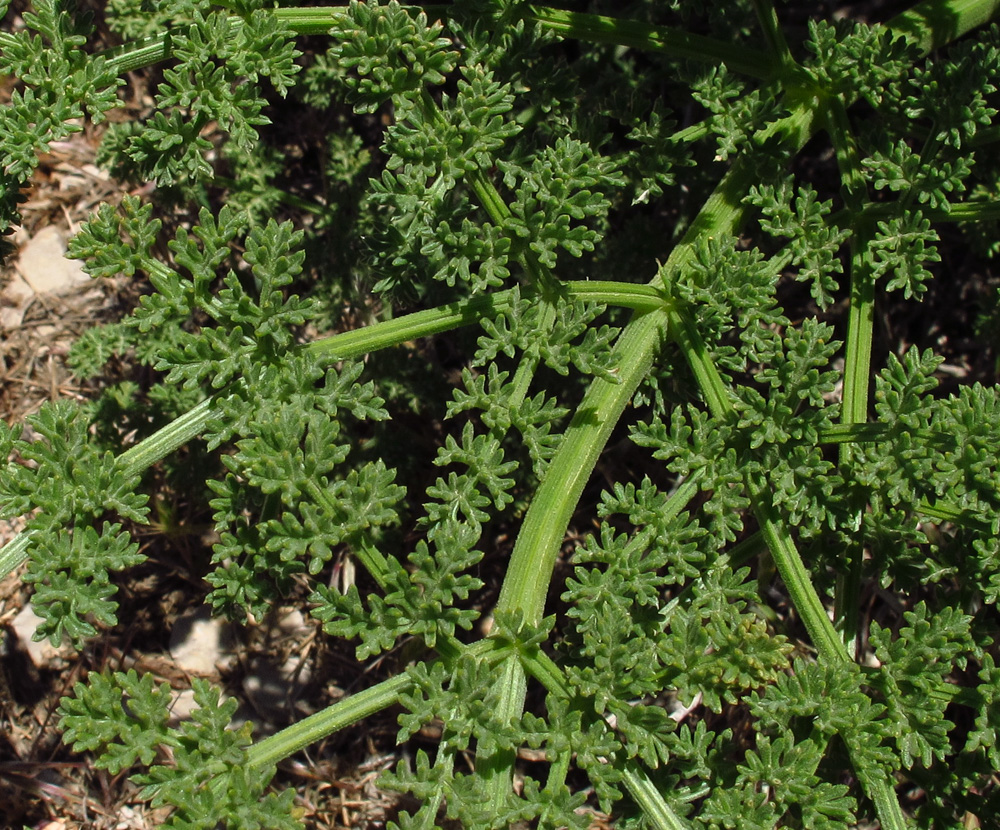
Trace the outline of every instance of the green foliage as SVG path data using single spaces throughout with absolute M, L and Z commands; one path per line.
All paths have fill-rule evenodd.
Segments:
M 207 483 L 216 496 L 210 501 L 220 539 L 213 552 L 214 571 L 205 578 L 213 587 L 208 600 L 233 618 L 262 618 L 272 601 L 289 589 L 297 573 L 319 574 L 341 544 L 368 550 L 376 544 L 379 528 L 397 522 L 393 508 L 404 492 L 380 460 L 349 469 L 344 463 L 351 451 L 340 423 L 348 413 L 358 418 L 381 419 L 387 416 L 372 384 L 357 383 L 362 367 L 356 363 L 339 373 L 320 369 L 306 354 L 280 368 L 260 365 L 245 379 L 256 381 L 221 398 L 219 415 L 209 423 L 207 434 L 211 446 L 233 441 L 235 452 L 224 456 L 225 478 Z
M 60 708 L 65 740 L 79 750 L 98 750 L 96 764 L 114 774 L 139 762 L 149 769 L 135 778 L 155 806 L 171 805 L 175 809 L 165 826 L 182 830 L 219 826 L 290 830 L 303 826 L 289 816 L 293 792 L 259 797 L 274 771 L 259 771 L 248 765 L 246 751 L 251 741 L 251 724 L 247 722 L 237 729 L 229 728 L 238 702 L 232 697 L 222 703 L 219 691 L 200 679 L 193 682 L 196 707 L 190 718 L 175 728 L 168 726 L 170 695 L 167 683 L 155 688 L 149 675 L 140 679 L 134 670 L 109 676 L 91 672 L 87 684 L 77 683 L 73 697 L 65 698 Z M 153 763 L 163 749 L 170 749 L 172 764 Z M 94 723 L 102 724 L 99 732 L 92 729 Z
M 98 162 L 122 178 L 155 185 L 154 198 L 100 205 L 69 245 L 93 278 L 127 277 L 141 286 L 139 302 L 122 319 L 84 333 L 69 355 L 74 373 L 103 387 L 95 402 L 48 404 L 21 425 L 0 427 L 0 519 L 26 518 L 26 533 L 0 553 L 8 571 L 24 556 L 44 637 L 81 647 L 118 620 L 118 585 L 149 549 L 170 556 L 166 536 L 139 552 L 132 528 L 171 498 L 215 531 L 203 579 L 212 609 L 238 622 L 263 620 L 277 603 L 305 603 L 326 637 L 352 641 L 362 678 L 374 661 L 393 676 L 262 742 L 231 722 L 238 703 L 198 680 L 192 717 L 170 722 L 170 690 L 134 673 L 91 673 L 59 707 L 65 742 L 113 776 L 128 774 L 173 828 L 296 828 L 291 792 L 268 792 L 276 762 L 368 714 L 397 706 L 400 745 L 439 725 L 437 747 L 410 752 L 380 783 L 417 799 L 393 827 L 588 827 L 596 810 L 624 828 L 937 827 L 996 816 L 1000 677 L 994 633 L 1000 586 L 1000 399 L 991 379 L 939 388 L 941 357 L 921 343 L 897 350 L 874 337 L 881 304 L 937 301 L 949 221 L 968 226 L 995 216 L 998 29 L 968 30 L 987 2 L 949 3 L 956 31 L 927 30 L 916 13 L 876 27 L 767 3 L 580 3 L 581 12 L 489 0 L 422 9 L 378 1 L 266 10 L 259 0 L 108 2 L 104 21 L 126 44 L 95 56 L 90 22 L 55 0 L 38 0 L 19 31 L 0 34 L 0 70 L 17 81 L 0 113 L 0 232 L 10 229 L 40 153 L 116 107 L 124 73 L 163 61 L 148 117 L 107 127 Z
M 692 84 L 691 93 L 694 99 L 711 113 L 704 124 L 717 137 L 715 161 L 726 161 L 753 140 L 754 133 L 782 114 L 780 107 L 768 90 L 763 91 L 756 89 L 748 92 L 743 82 L 729 74 L 724 63 L 710 70 L 707 75 Z
M 835 275 L 842 273 L 842 265 L 837 253 L 851 232 L 828 226 L 825 217 L 829 214 L 831 202 L 818 202 L 815 191 L 809 186 L 799 188 L 792 205 L 793 180 L 787 179 L 780 186 L 768 185 L 752 188 L 747 201 L 761 211 L 761 228 L 771 236 L 788 238 L 787 256 L 791 267 L 797 268 L 796 278 L 811 285 L 812 297 L 821 308 L 828 307 L 833 301 L 833 293 L 839 288 Z M 883 270 L 890 268 L 887 263 Z
M 809 25 L 809 37 L 804 43 L 804 48 L 814 56 L 804 64 L 812 78 L 827 94 L 838 96 L 862 96 L 875 106 L 881 105 L 886 98 L 893 98 L 893 83 L 906 77 L 920 53 L 906 37 L 898 37 L 882 26 L 871 26 L 848 20 L 836 22 L 810 20 Z
M 212 121 L 228 133 L 229 138 L 242 152 L 250 152 L 257 140 L 259 127 L 272 123 L 262 111 L 267 103 L 259 84 L 265 78 L 281 96 L 292 86 L 298 67 L 290 30 L 259 3 L 242 4 L 237 18 L 224 11 L 211 11 L 208 3 L 165 4 L 159 13 L 166 21 L 180 19 L 187 25 L 171 29 L 172 54 L 178 62 L 166 70 L 157 89 L 154 114 L 144 123 L 126 122 L 107 130 L 100 155 L 120 176 L 139 181 L 154 179 L 163 185 L 187 187 L 214 177 L 214 169 L 208 158 L 214 146 L 202 133 Z M 124 24 L 124 32 L 145 32 L 151 29 L 147 21 Z
M 581 224 L 586 220 L 605 217 L 611 202 L 601 192 L 623 183 L 613 162 L 596 154 L 588 145 L 570 138 L 560 138 L 554 145 L 547 147 L 531 159 L 530 167 L 518 166 L 505 162 L 497 164 L 504 175 L 504 183 L 516 193 L 510 229 L 516 237 L 524 240 L 543 265 L 552 268 L 556 263 L 556 249 L 561 247 L 577 258 L 585 251 L 592 251 L 603 235 L 600 229 Z
M 339 32 L 339 42 L 331 55 L 342 67 L 357 73 L 345 77 L 352 102 L 359 112 L 373 112 L 393 96 L 422 91 L 426 85 L 440 85 L 456 64 L 456 53 L 449 49 L 451 41 L 441 36 L 441 23 L 428 24 L 426 15 L 422 12 L 414 18 L 395 0 L 383 6 L 379 2 L 363 3 L 353 0 L 349 6 L 347 23 Z
M 148 0 L 139 4 L 126 0 L 109 0 L 105 13 L 110 28 L 124 40 L 139 40 L 157 35 L 169 26 L 190 24 L 196 12 L 204 13 L 209 5 L 201 0 Z
M 873 276 L 878 278 L 888 274 L 894 275 L 887 281 L 886 290 L 902 289 L 905 297 L 920 296 L 926 289 L 925 283 L 933 276 L 924 263 L 941 261 L 934 244 L 939 240 L 937 234 L 930 226 L 930 222 L 918 211 L 912 211 L 901 217 L 894 217 L 891 221 L 878 223 L 878 231 L 870 246 L 873 256 Z
M 112 627 L 117 621 L 117 604 L 110 598 L 119 590 L 111 582 L 111 575 L 146 559 L 121 524 L 102 521 L 109 514 L 136 522 L 146 522 L 146 496 L 138 491 L 139 477 L 126 471 L 110 452 L 99 450 L 89 434 L 89 425 L 81 410 L 67 401 L 45 406 L 27 421 L 34 440 L 26 440 L 19 430 L 2 427 L 4 456 L 17 458 L 7 469 L 0 492 L 0 516 L 13 517 L 35 512 L 29 523 L 37 544 L 24 579 L 35 586 L 35 609 L 43 619 L 35 636 L 58 644 L 65 635 L 78 646 L 97 633 L 94 623 Z
M 310 599 L 315 605 L 312 614 L 323 623 L 327 634 L 348 638 L 360 637 L 362 642 L 357 649 L 358 659 L 392 648 L 398 638 L 411 634 L 420 636 L 431 649 L 442 639 L 453 637 L 457 628 L 469 630 L 479 614 L 473 610 L 464 610 L 455 607 L 456 600 L 465 600 L 473 592 L 482 587 L 482 581 L 466 572 L 480 561 L 483 553 L 469 548 L 474 533 L 458 525 L 450 533 L 440 532 L 436 535 L 433 554 L 424 541 L 407 557 L 414 570 L 410 574 L 395 560 L 388 560 L 388 570 L 383 579 L 385 596 L 371 595 L 366 608 L 355 585 L 344 595 L 320 585 Z
M 882 664 L 879 676 L 871 682 L 884 694 L 887 704 L 887 715 L 901 761 L 909 769 L 917 759 L 929 769 L 934 758 L 943 759 L 950 749 L 948 733 L 955 725 L 944 716 L 948 701 L 946 678 L 956 669 L 964 668 L 968 657 L 976 652 L 968 630 L 971 618 L 947 607 L 939 614 L 928 618 L 927 606 L 921 602 L 914 610 L 904 615 L 908 625 L 900 630 L 898 638 L 891 641 L 887 632 L 873 625 L 871 637 L 876 657 Z
M 81 120 L 85 115 L 100 123 L 108 111 L 118 106 L 117 87 L 121 83 L 102 58 L 89 56 L 81 49 L 93 29 L 88 20 L 75 18 L 56 0 L 39 0 L 33 12 L 24 15 L 25 28 L 16 33 L 0 32 L 0 74 L 19 78 L 26 86 L 12 91 L 9 102 L 0 108 L 0 233 L 6 235 L 18 220 L 17 206 L 21 198 L 20 193 L 38 164 L 38 153 L 47 151 L 51 145 L 82 129 Z M 6 241 L 0 255 L 8 253 Z

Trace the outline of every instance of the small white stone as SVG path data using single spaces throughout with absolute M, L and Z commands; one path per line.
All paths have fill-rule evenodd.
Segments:
M 194 675 L 209 676 L 215 674 L 219 668 L 234 658 L 234 640 L 230 623 L 222 619 L 213 618 L 209 606 L 203 606 L 178 618 L 171 633 L 170 653 L 178 667 Z
M 11 625 L 20 645 L 36 668 L 45 669 L 62 668 L 66 665 L 65 656 L 73 651 L 65 646 L 56 647 L 51 644 L 48 638 L 36 642 L 33 637 L 43 620 L 33 610 L 30 605 L 26 605 L 13 620 Z
M 65 258 L 66 244 L 62 231 L 55 226 L 47 226 L 34 235 L 21 249 L 16 268 L 25 281 L 36 294 L 57 296 L 64 295 L 90 283 L 90 277 L 84 272 L 81 262 Z

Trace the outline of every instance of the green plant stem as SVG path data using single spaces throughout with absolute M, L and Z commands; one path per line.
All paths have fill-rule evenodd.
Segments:
M 850 302 L 846 344 L 842 410 L 842 423 L 846 425 L 861 424 L 868 420 L 868 400 L 871 370 L 871 358 L 874 312 L 874 283 L 868 249 L 872 228 L 871 222 L 859 218 L 851 238 L 851 271 Z M 856 148 L 843 105 L 838 102 L 830 102 L 827 115 L 827 125 L 831 135 L 844 182 L 844 196 L 849 208 L 859 208 L 864 197 L 864 180 Z
M 752 506 L 779 574 L 821 660 L 833 663 L 850 661 L 850 655 L 828 616 L 788 529 L 771 501 L 769 484 L 762 474 L 747 472 L 745 483 Z M 724 401 L 724 409 L 711 412 L 715 418 L 729 418 L 731 406 L 721 378 L 712 362 L 706 358 L 706 351 L 696 330 L 692 326 L 686 325 L 677 329 L 677 341 L 692 365 L 699 383 L 706 381 L 716 387 L 715 391 L 702 391 L 706 400 Z M 854 765 L 859 778 L 876 807 L 876 811 L 883 828 L 905 830 L 905 820 L 890 779 L 880 770 L 871 770 L 863 765 Z
M 569 11 L 542 6 L 531 5 L 526 8 L 525 18 L 563 36 L 591 42 L 604 43 L 667 54 L 672 57 L 716 64 L 724 64 L 734 71 L 764 80 L 772 78 L 774 66 L 767 54 L 750 48 L 666 27 L 656 27 L 640 21 Z
M 389 707 L 397 702 L 400 696 L 412 688 L 412 681 L 408 675 L 400 674 L 365 690 L 356 693 L 252 745 L 248 751 L 247 761 L 250 766 L 259 769 L 265 769 L 335 732 Z
M 528 510 L 518 535 L 496 608 L 497 613 L 519 613 L 531 625 L 539 625 L 557 556 L 571 516 L 601 452 L 635 390 L 648 371 L 666 333 L 666 315 L 660 310 L 638 316 L 627 328 L 614 348 L 614 365 L 618 367 L 617 384 L 598 378 L 593 381 L 564 435 Z M 524 690 L 524 669 L 519 659 L 513 657 L 502 671 L 503 693 L 499 707 L 508 717 L 523 710 Z M 514 756 L 508 754 L 485 759 L 490 775 L 490 792 L 495 805 L 510 793 Z
M 746 486 L 765 539 L 792 600 L 821 658 L 834 661 L 846 659 L 842 645 L 813 586 L 809 575 L 788 532 L 769 499 L 767 482 L 758 474 L 747 474 Z M 711 413 L 716 420 L 725 421 L 733 417 L 733 405 L 724 383 L 709 355 L 702 339 L 688 314 L 674 311 L 672 315 L 671 330 L 676 341 L 687 358 Z
M 889 430 L 887 424 L 881 423 L 843 423 L 832 425 L 820 431 L 818 435 L 819 442 L 827 444 L 861 443 L 874 443 L 885 438 Z
M 407 674 L 403 673 L 350 696 L 281 730 L 277 733 L 254 743 L 248 750 L 247 763 L 255 769 L 264 769 L 276 764 L 315 743 L 371 715 L 395 705 L 403 695 L 411 690 L 413 682 Z M 438 650 L 444 660 L 456 661 L 464 652 L 493 665 L 500 663 L 511 653 L 511 646 L 484 639 L 466 647 L 453 639 L 441 638 Z
M 169 59 L 173 56 L 172 31 L 167 31 L 151 37 L 126 43 L 97 54 L 107 59 L 109 70 L 117 75 L 144 68 Z M 326 8 L 280 8 L 272 10 L 280 23 L 285 23 L 295 35 L 319 35 L 328 34 L 347 17 L 347 11 L 342 6 Z M 231 21 L 236 25 L 242 25 L 242 18 L 234 16 Z
M 590 385 L 530 505 L 517 538 L 498 601 L 497 612 L 521 614 L 526 622 L 536 625 L 540 622 L 555 564 L 573 512 L 606 441 L 667 336 L 672 306 L 636 316 L 627 326 L 614 346 L 614 361 L 619 370 L 616 384 L 597 377 Z M 725 176 L 650 285 L 652 287 L 692 262 L 698 240 L 713 235 L 725 236 L 734 233 L 743 216 L 742 198 L 757 178 L 757 168 L 740 160 Z M 802 103 L 792 114 L 764 130 L 761 140 L 778 139 L 792 152 L 797 152 L 812 133 L 814 112 Z M 507 788 L 513 770 L 506 770 Z
M 827 128 L 834 146 L 843 185 L 842 191 L 846 206 L 857 217 L 851 238 L 851 287 L 841 413 L 841 420 L 844 425 L 862 424 L 868 420 L 868 411 L 874 312 L 874 281 L 868 248 L 874 224 L 860 213 L 868 199 L 866 181 L 856 143 L 844 103 L 837 98 L 827 101 L 826 114 Z M 850 657 L 858 654 L 863 546 L 860 539 L 852 539 L 846 550 L 846 567 L 837 574 L 834 609 L 835 624 L 841 631 Z M 853 448 L 852 444 L 841 444 L 840 449 L 840 466 L 843 471 L 850 470 Z M 864 507 L 859 503 L 855 508 L 859 511 Z
M 652 826 L 662 830 L 686 830 L 688 825 L 679 818 L 668 805 L 659 789 L 650 779 L 644 770 L 635 761 L 628 761 L 623 771 L 623 780 L 632 797 Z
M 362 541 L 360 544 L 353 546 L 353 553 L 368 573 L 375 581 L 381 589 L 385 589 L 389 570 L 386 558 L 373 544 Z M 336 505 L 328 490 L 321 486 L 314 480 L 309 482 L 308 490 L 310 495 L 317 503 L 325 506 L 332 515 L 336 515 Z
M 549 772 L 546 782 L 546 789 L 550 792 L 555 792 L 564 786 L 569 773 L 572 759 L 571 753 L 567 752 L 563 752 L 554 759 L 551 758 Z
M 792 55 L 779 22 L 773 2 L 769 0 L 753 0 L 753 6 L 774 64 L 781 67 L 784 72 L 788 72 L 794 69 L 796 63 Z
M 520 407 L 527 396 L 530 385 L 541 361 L 540 354 L 524 355 L 520 362 L 511 383 L 511 388 L 507 406 L 512 411 Z M 557 310 L 555 304 L 542 298 L 544 309 L 537 324 L 540 330 L 551 331 L 557 316 Z
M 940 521 L 949 522 L 980 533 L 997 535 L 999 520 L 995 519 L 992 523 L 984 521 L 968 511 L 955 504 L 942 500 L 938 500 L 933 503 L 925 499 L 916 506 L 916 512 Z
M 941 47 L 993 19 L 1000 11 L 1000 0 L 926 0 L 891 19 L 886 25 L 895 33 L 905 35 L 914 41 L 925 54 Z
M 510 747 L 487 755 L 476 753 L 476 771 L 485 785 L 493 814 L 500 814 L 509 801 L 511 790 L 510 772 L 516 760 L 516 750 Z M 519 659 L 513 657 L 504 661 L 499 668 L 497 681 L 500 689 L 496 714 L 501 723 L 506 726 L 519 719 L 523 711 L 527 690 L 527 681 L 524 667 Z
M 604 446 L 629 400 L 648 370 L 666 334 L 666 315 L 660 310 L 638 316 L 628 325 L 615 346 L 613 363 L 618 369 L 617 384 L 598 378 L 593 381 L 571 422 L 525 516 L 513 552 L 497 605 L 497 612 L 522 614 L 525 621 L 533 626 L 540 623 L 553 570 L 571 515 Z
M 935 223 L 952 222 L 969 222 L 992 221 L 1000 220 L 1000 200 L 988 200 L 980 202 L 965 202 L 951 203 L 947 209 L 932 209 L 922 208 L 922 212 L 926 218 Z M 864 216 L 874 219 L 884 216 L 892 216 L 898 208 L 894 203 L 878 203 L 866 206 L 864 210 Z
M 564 672 L 561 667 L 537 646 L 533 646 L 529 648 L 518 648 L 518 654 L 519 662 L 524 666 L 526 673 L 540 683 L 549 693 L 568 700 L 572 695 L 572 689 L 566 681 Z

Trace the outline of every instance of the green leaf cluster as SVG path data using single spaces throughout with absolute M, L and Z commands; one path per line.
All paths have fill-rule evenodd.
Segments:
M 395 0 L 383 5 L 378 2 L 364 3 L 352 0 L 348 8 L 347 25 L 338 31 L 339 41 L 331 56 L 345 69 L 354 71 L 344 78 L 352 101 L 359 112 L 372 112 L 395 95 L 404 95 L 409 92 L 421 92 L 425 86 L 442 84 L 447 74 L 455 68 L 457 53 L 450 49 L 451 41 L 441 35 L 441 23 L 428 24 L 426 13 L 421 12 L 414 18 Z
M 293 792 L 262 795 L 275 770 L 257 770 L 247 763 L 247 748 L 251 742 L 251 725 L 248 721 L 236 729 L 230 727 L 238 702 L 233 698 L 222 701 L 219 690 L 199 678 L 193 684 L 195 705 L 191 718 L 174 726 L 170 724 L 171 693 L 168 684 L 153 685 L 151 674 L 140 678 L 134 670 L 109 674 L 90 673 L 87 683 L 77 683 L 72 697 L 65 697 L 59 709 L 65 740 L 79 750 L 96 750 L 96 766 L 115 774 L 139 762 L 149 770 L 134 777 L 154 806 L 170 805 L 174 810 L 165 826 L 182 830 L 219 826 L 287 830 L 303 826 L 289 816 Z M 171 762 L 161 762 L 164 752 L 169 751 Z
M 177 63 L 163 72 L 163 82 L 158 85 L 153 114 L 143 123 L 131 121 L 112 126 L 105 135 L 100 156 L 121 177 L 139 181 L 153 179 L 166 186 L 186 186 L 212 179 L 215 173 L 209 158 L 214 146 L 204 133 L 213 123 L 226 132 L 233 145 L 248 153 L 257 142 L 259 128 L 272 122 L 263 112 L 267 102 L 260 85 L 265 78 L 282 97 L 289 89 L 299 68 L 290 30 L 260 3 L 239 4 L 238 16 L 200 4 L 171 4 L 159 13 L 172 23 L 179 18 L 185 25 L 171 28 L 171 48 Z M 123 24 L 125 32 L 149 30 L 148 22 Z
M 18 78 L 24 86 L 12 90 L 9 101 L 0 109 L 0 234 L 8 234 L 19 219 L 18 208 L 22 191 L 38 164 L 38 154 L 49 150 L 53 142 L 61 141 L 82 129 L 81 120 L 86 116 L 100 124 L 108 111 L 120 105 L 115 92 L 120 82 L 105 60 L 88 56 L 81 48 L 94 28 L 85 16 L 74 16 L 56 0 L 41 0 L 24 17 L 25 28 L 16 33 L 0 32 L 0 74 Z M 10 253 L 6 240 L 0 254 Z
M 0 427 L 0 450 L 9 461 L 0 486 L 0 515 L 9 518 L 34 513 L 28 524 L 37 544 L 24 579 L 35 587 L 34 606 L 42 620 L 35 637 L 59 644 L 65 636 L 79 646 L 98 632 L 97 626 L 114 626 L 117 621 L 117 604 L 111 599 L 118 590 L 111 576 L 146 559 L 121 523 L 106 520 L 113 516 L 144 524 L 148 511 L 146 494 L 139 492 L 139 476 L 123 468 L 111 452 L 101 450 L 93 440 L 83 411 L 68 402 L 58 402 L 44 407 L 27 421 L 28 436 L 19 428 Z

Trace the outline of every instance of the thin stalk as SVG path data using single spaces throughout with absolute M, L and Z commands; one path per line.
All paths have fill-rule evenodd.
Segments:
M 393 319 L 379 322 L 364 328 L 342 333 L 310 344 L 307 348 L 324 362 L 330 363 L 362 356 L 370 352 L 397 345 L 410 340 L 429 336 L 476 323 L 485 316 L 493 317 L 512 306 L 512 289 L 479 296 Z M 575 281 L 562 284 L 561 289 L 567 297 L 625 307 L 640 311 L 651 311 L 663 307 L 665 301 L 661 292 L 650 286 L 637 286 L 626 283 Z
M 790 532 L 771 502 L 769 485 L 761 474 L 747 472 L 745 485 L 761 529 L 779 574 L 821 660 L 833 663 L 851 660 L 846 647 L 826 613 Z M 870 770 L 863 764 L 854 766 L 865 790 L 876 806 L 876 812 L 884 829 L 905 830 L 905 820 L 890 778 L 879 770 Z M 685 327 L 677 342 L 690 360 L 702 363 L 695 371 L 698 378 L 706 378 L 717 390 L 703 393 L 707 400 L 725 401 L 726 409 L 712 412 L 713 416 L 723 419 L 729 417 L 730 404 L 721 378 L 712 362 L 704 360 L 704 349 L 684 342 L 683 338 L 692 337 L 692 330 Z M 848 746 L 849 754 L 854 751 Z
M 353 547 L 353 553 L 380 588 L 385 589 L 389 570 L 385 555 L 371 544 L 363 542 L 362 544 Z M 308 493 L 317 503 L 322 505 L 329 510 L 330 515 L 336 515 L 337 509 L 334 499 L 326 488 L 320 485 L 318 480 L 313 479 L 308 482 Z
M 248 751 L 247 762 L 252 768 L 263 769 L 273 765 L 331 734 L 395 704 L 412 687 L 412 680 L 405 672 L 367 689 L 356 693 L 252 745 Z
M 169 59 L 173 56 L 172 35 L 186 28 L 182 25 L 157 35 L 123 44 L 96 54 L 107 60 L 107 69 L 117 75 L 144 68 Z M 348 15 L 343 6 L 327 8 L 282 8 L 272 9 L 278 20 L 287 25 L 296 36 L 331 34 L 331 30 L 344 21 Z M 242 18 L 235 16 L 230 19 L 234 25 L 242 26 Z
M 833 628 L 792 539 L 767 497 L 768 486 L 761 476 L 747 473 L 745 482 L 755 512 L 777 568 L 793 602 L 821 658 L 833 661 L 845 659 L 842 643 Z M 676 341 L 688 360 L 712 416 L 719 421 L 727 421 L 733 414 L 733 404 L 723 381 L 710 357 L 699 333 L 686 314 L 674 311 L 673 316 L 683 318 L 672 326 Z
M 542 6 L 529 5 L 523 17 L 563 36 L 590 42 L 603 43 L 663 53 L 675 58 L 715 64 L 724 64 L 733 71 L 763 80 L 769 80 L 773 77 L 774 64 L 766 53 L 743 46 L 721 41 L 672 28 L 652 26 L 640 21 L 569 11 Z
M 569 773 L 572 757 L 571 752 L 563 752 L 554 759 L 551 758 L 549 772 L 546 782 L 546 789 L 550 792 L 556 792 L 564 786 Z
M 947 209 L 929 209 L 925 207 L 921 208 L 924 217 L 934 223 L 992 221 L 1000 219 L 1000 200 L 987 200 L 980 202 L 964 202 L 950 203 Z M 864 216 L 876 219 L 883 216 L 888 217 L 896 215 L 898 211 L 897 203 L 888 203 L 878 203 L 866 206 Z
M 871 381 L 871 358 L 874 312 L 874 281 L 868 244 L 871 238 L 872 222 L 861 217 L 861 210 L 867 199 L 866 179 L 860 163 L 860 156 L 844 105 L 839 99 L 827 101 L 826 116 L 827 128 L 834 146 L 842 181 L 842 192 L 846 206 L 857 218 L 851 240 L 851 291 L 848 321 L 841 415 L 842 425 L 864 424 L 868 419 L 869 388 Z M 860 630 L 860 606 L 863 547 L 860 539 L 854 539 L 846 551 L 846 568 L 837 575 L 834 611 L 836 624 L 842 632 L 849 654 L 853 657 L 857 655 Z M 850 470 L 853 446 L 846 443 L 840 445 L 840 465 L 842 470 Z
M 350 696 L 281 730 L 277 733 L 253 744 L 248 750 L 247 762 L 252 768 L 263 769 L 278 763 L 311 745 L 371 715 L 395 705 L 412 687 L 411 678 L 403 673 Z M 497 665 L 508 656 L 511 647 L 484 639 L 467 647 L 450 638 L 443 638 L 438 642 L 441 659 L 455 661 L 463 654 L 469 654 L 492 665 Z
M 744 481 L 754 511 L 778 572 L 821 660 L 833 663 L 850 661 L 851 657 L 828 616 L 788 528 L 771 501 L 769 485 L 762 474 L 747 471 Z M 715 389 L 703 389 L 702 393 L 707 401 L 722 402 L 722 408 L 710 410 L 715 418 L 724 420 L 730 416 L 732 407 L 723 382 L 711 360 L 707 358 L 704 346 L 698 343 L 700 336 L 694 326 L 677 327 L 677 342 L 688 359 L 700 383 L 706 382 Z M 870 770 L 863 763 L 854 766 L 863 787 L 876 806 L 876 812 L 884 829 L 905 830 L 905 820 L 890 778 L 879 770 Z M 849 754 L 854 751 L 849 744 Z
M 974 531 L 986 534 L 998 534 L 997 521 L 991 523 L 984 521 L 960 506 L 943 500 L 933 502 L 923 499 L 916 508 L 916 512 L 932 518 L 941 522 L 949 522 Z
M 518 651 L 519 662 L 524 666 L 526 673 L 540 683 L 546 691 L 561 698 L 566 699 L 570 698 L 573 692 L 566 680 L 562 668 L 539 648 L 535 646 L 527 649 L 523 648 Z
M 511 383 L 511 389 L 507 405 L 511 412 L 519 408 L 527 396 L 530 385 L 542 360 L 538 354 L 523 357 Z M 555 305 L 547 300 L 543 300 L 544 308 L 538 322 L 539 329 L 543 331 L 551 331 L 556 319 L 557 313 Z M 503 436 L 496 436 L 502 439 Z
M 868 245 L 872 237 L 872 225 L 863 219 L 858 222 L 851 240 L 851 275 L 841 416 L 842 424 L 848 426 L 862 424 L 868 420 L 869 389 L 871 382 L 871 360 L 874 320 L 875 288 Z M 860 619 L 861 567 L 863 551 L 859 540 L 850 546 L 846 571 L 838 575 L 835 605 L 835 614 L 851 655 L 857 653 Z M 850 470 L 853 448 L 850 443 L 840 444 L 840 461 L 842 470 Z
M 888 426 L 883 423 L 842 423 L 833 425 L 819 431 L 818 436 L 819 442 L 825 444 L 837 444 L 852 443 L 856 444 L 873 443 L 883 439 L 888 431 Z
M 676 815 L 664 799 L 662 794 L 643 769 L 634 761 L 628 761 L 623 771 L 623 780 L 634 801 L 643 811 L 644 815 L 651 825 L 659 830 L 687 830 L 688 825 Z

